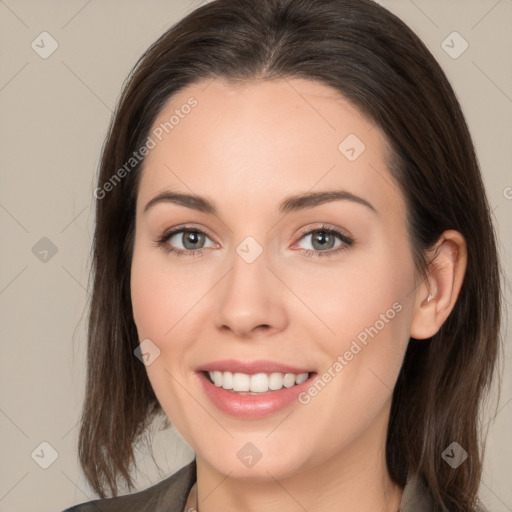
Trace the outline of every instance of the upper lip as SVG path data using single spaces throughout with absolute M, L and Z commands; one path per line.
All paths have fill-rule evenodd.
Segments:
M 265 373 L 291 373 L 295 374 L 308 373 L 312 372 L 312 370 L 289 365 L 269 360 L 258 360 L 246 361 L 230 359 L 226 359 L 203 364 L 195 370 L 199 372 L 204 371 L 216 371 L 248 374 Z

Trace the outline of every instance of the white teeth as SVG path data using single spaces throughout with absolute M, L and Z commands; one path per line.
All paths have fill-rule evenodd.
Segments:
M 282 388 L 283 386 L 283 374 L 279 373 L 271 373 L 269 377 L 269 381 L 268 386 L 270 390 L 278 390 Z
M 287 388 L 289 388 L 295 385 L 295 376 L 296 375 L 287 373 L 288 374 L 285 374 L 283 381 L 283 385 Z
M 220 371 L 219 373 L 221 373 L 222 381 L 222 387 L 227 390 L 233 389 L 233 374 L 230 372 L 224 372 L 223 375 Z
M 218 371 L 214 371 L 213 374 L 213 382 L 214 382 L 216 386 L 220 387 L 222 386 L 223 378 L 222 372 Z
M 250 380 L 250 392 L 264 392 L 268 391 L 268 383 L 269 379 L 268 375 L 262 373 L 251 375 Z
M 233 376 L 233 389 L 234 391 L 238 391 L 245 392 L 250 390 L 250 376 L 246 374 L 239 373 L 235 373 Z
M 263 393 L 282 389 L 284 387 L 289 388 L 297 384 L 300 384 L 306 381 L 309 375 L 308 373 L 294 374 L 288 373 L 284 374 L 280 373 L 273 373 L 269 374 L 261 373 L 251 375 L 242 373 L 237 373 L 214 371 L 208 372 L 211 379 L 216 386 L 228 390 L 232 390 L 236 392 L 244 392 Z
M 296 384 L 300 384 L 306 381 L 308 377 L 309 374 L 307 373 L 303 373 L 298 375 L 297 375 L 295 380 Z

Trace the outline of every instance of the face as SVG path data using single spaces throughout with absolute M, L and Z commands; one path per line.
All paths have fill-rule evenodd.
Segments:
M 138 192 L 131 286 L 133 313 L 140 341 L 148 340 L 152 360 L 145 369 L 163 410 L 200 459 L 221 473 L 250 478 L 282 477 L 337 459 L 363 461 L 366 450 L 385 439 L 391 396 L 409 339 L 415 292 L 415 271 L 408 241 L 404 200 L 385 166 L 386 140 L 378 128 L 332 88 L 304 79 L 256 82 L 234 87 L 218 79 L 187 87 L 170 100 L 151 129 L 152 148 L 146 158 Z M 263 464 L 250 462 L 260 457 Z

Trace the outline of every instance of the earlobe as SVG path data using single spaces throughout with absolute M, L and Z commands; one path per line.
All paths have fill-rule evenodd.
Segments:
M 432 250 L 433 257 L 428 266 L 428 283 L 424 282 L 417 289 L 409 336 L 416 339 L 427 339 L 437 333 L 455 305 L 463 282 L 467 264 L 467 251 L 465 239 L 460 233 L 454 230 L 447 230 L 440 237 Z

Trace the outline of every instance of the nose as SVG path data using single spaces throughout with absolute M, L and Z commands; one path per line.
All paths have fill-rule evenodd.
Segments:
M 285 304 L 285 289 L 270 268 L 264 251 L 255 261 L 248 263 L 237 254 L 234 255 L 232 268 L 218 286 L 214 319 L 217 328 L 240 338 L 246 339 L 256 335 L 260 332 L 269 335 L 279 332 L 286 328 L 288 321 Z

